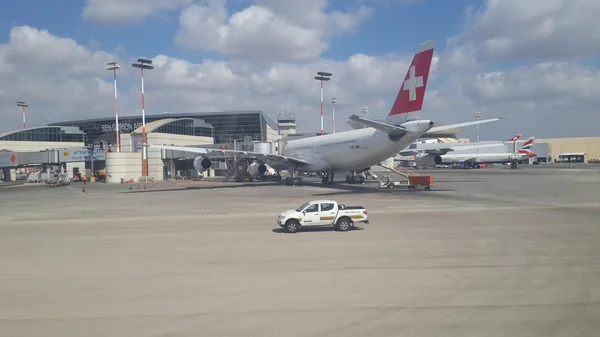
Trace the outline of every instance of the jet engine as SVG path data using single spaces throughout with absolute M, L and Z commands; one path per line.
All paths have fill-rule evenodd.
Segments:
M 423 154 L 419 154 L 415 156 L 415 164 L 418 166 L 432 166 L 439 165 L 442 163 L 442 159 L 439 155 Z
M 208 158 L 200 157 L 196 157 L 193 162 L 193 165 L 196 170 L 200 173 L 202 173 L 211 167 L 211 162 Z
M 265 164 L 261 164 L 257 162 L 252 162 L 248 167 L 247 171 L 250 175 L 254 177 L 258 177 L 264 174 L 267 170 L 267 168 Z

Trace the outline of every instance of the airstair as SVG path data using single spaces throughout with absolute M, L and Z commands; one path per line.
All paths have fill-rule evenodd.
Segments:
M 230 178 L 238 173 L 238 169 L 243 161 L 247 159 L 242 157 L 241 158 L 233 159 L 227 159 L 226 162 L 228 169 L 227 173 L 226 174 L 223 179 L 223 182 L 228 182 Z
M 407 186 L 408 190 L 409 189 L 415 190 L 417 186 L 422 186 L 426 190 L 430 190 L 433 183 L 433 176 L 425 175 L 421 175 L 412 170 L 405 168 L 401 166 L 392 167 L 382 163 L 379 163 L 378 165 L 389 171 L 397 174 L 406 178 L 407 182 L 400 182 L 394 181 L 388 176 L 383 176 L 380 181 L 379 184 L 381 188 L 392 188 L 402 186 Z

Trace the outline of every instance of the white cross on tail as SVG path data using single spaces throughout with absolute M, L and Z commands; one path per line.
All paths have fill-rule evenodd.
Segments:
M 409 100 L 412 101 L 416 100 L 416 88 L 421 87 L 423 87 L 423 76 L 415 77 L 415 66 L 411 66 L 409 70 L 409 78 L 404 81 L 402 90 L 408 90 L 409 92 Z

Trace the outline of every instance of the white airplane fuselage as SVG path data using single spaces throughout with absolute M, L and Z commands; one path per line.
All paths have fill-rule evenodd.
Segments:
M 401 150 L 405 148 L 419 137 L 421 133 L 407 133 L 397 141 L 392 141 L 386 132 L 367 127 L 360 129 L 289 141 L 283 149 L 282 155 L 302 159 L 309 161 L 310 165 L 300 165 L 296 168 L 298 172 L 346 172 L 354 170 L 366 169 L 397 154 Z M 267 161 L 268 165 L 277 170 L 289 170 L 288 164 L 274 161 Z
M 450 164 L 475 159 L 474 162 L 482 164 L 495 164 L 506 163 L 528 159 L 530 157 L 526 154 L 510 153 L 483 153 L 481 154 L 448 154 L 440 156 L 442 160 L 441 165 Z

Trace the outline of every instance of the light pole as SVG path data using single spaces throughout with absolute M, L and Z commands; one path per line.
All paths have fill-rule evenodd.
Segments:
M 22 101 L 17 101 L 17 106 L 23 107 L 22 108 L 23 125 L 23 129 L 26 129 L 26 108 L 28 108 L 28 104 Z
M 140 58 L 136 61 L 139 63 L 133 63 L 132 66 L 141 69 L 141 82 L 142 114 L 142 127 L 143 137 L 142 144 L 143 142 L 142 157 L 142 176 L 146 177 L 148 176 L 147 149 L 147 144 L 145 122 L 145 112 L 144 89 L 144 69 L 151 70 L 154 68 L 151 64 L 152 64 L 152 60 Z
M 366 107 L 361 108 L 363 109 L 361 110 L 364 115 L 363 117 L 366 118 L 366 114 L 368 113 L 368 107 L 364 106 Z M 366 128 L 366 125 L 364 125 L 363 128 Z
M 332 106 L 332 116 L 333 126 L 332 131 L 333 133 L 337 132 L 335 130 L 336 127 L 335 122 L 335 105 L 337 102 L 337 100 L 334 96 L 331 100 Z
M 482 112 L 474 112 L 473 117 L 477 120 L 482 117 Z M 476 127 L 477 136 L 476 137 L 476 141 L 478 144 L 480 140 L 479 133 L 479 124 L 477 124 Z
M 320 120 L 321 128 L 321 135 L 323 135 L 323 95 L 323 82 L 325 81 L 329 81 L 331 76 L 332 76 L 332 73 L 322 72 L 317 72 L 318 77 L 315 77 L 315 79 L 320 81 L 320 98 L 321 116 Z
M 116 145 L 117 153 L 121 152 L 120 151 L 120 131 L 118 115 L 118 102 L 117 85 L 116 74 L 117 70 L 121 68 L 116 61 L 115 61 L 107 63 L 107 65 L 106 70 L 111 71 L 112 69 L 113 73 L 114 83 L 114 95 L 115 111 L 116 133 Z

